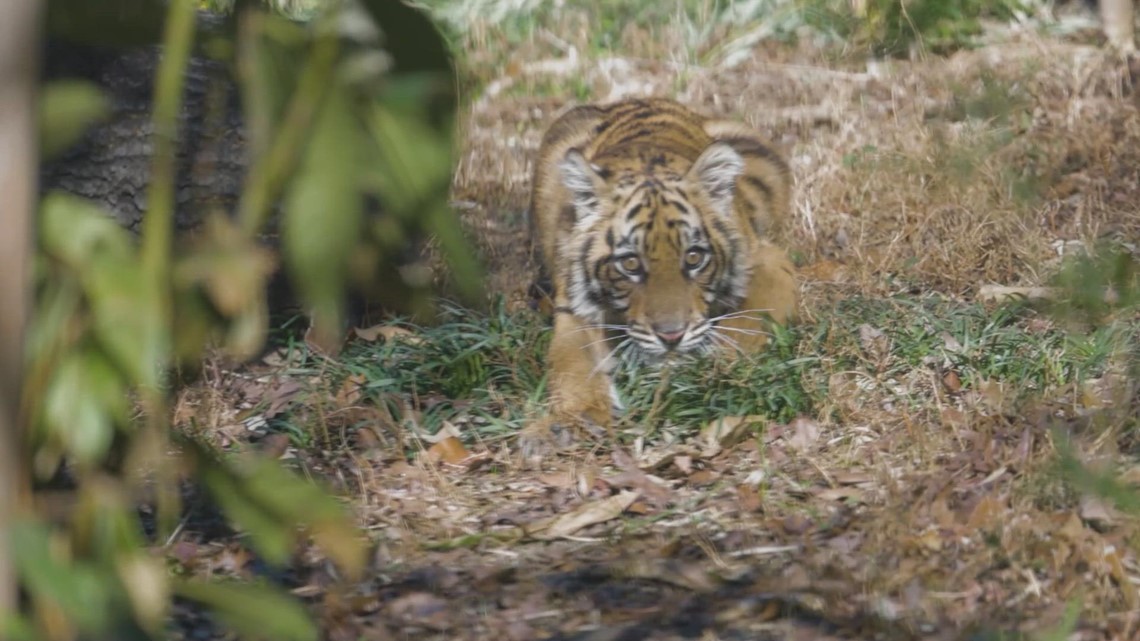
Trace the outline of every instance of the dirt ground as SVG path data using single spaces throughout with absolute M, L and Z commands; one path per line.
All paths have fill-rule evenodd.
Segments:
M 1136 638 L 1140 633 L 1140 565 L 1136 557 L 1137 521 L 1097 497 L 1078 493 L 1056 476 L 1057 434 L 1068 434 L 1085 462 L 1118 465 L 1128 481 L 1140 481 L 1135 462 L 1134 382 L 1120 370 L 1014 404 L 1008 381 L 967 386 L 932 362 L 897 375 L 833 371 L 827 381 L 827 406 L 783 424 L 770 421 L 757 438 L 629 439 L 621 449 L 597 442 L 530 466 L 517 459 L 513 439 L 465 441 L 457 455 L 426 442 L 411 460 L 362 431 L 325 448 L 296 448 L 266 437 L 261 443 L 346 492 L 375 547 L 371 576 L 347 587 L 317 551 L 300 556 L 288 583 L 311 604 L 329 639 L 579 639 L 996 639 L 1061 630 L 1057 639 Z M 1103 240 L 1134 249 L 1140 237 L 1140 119 L 1128 63 L 1100 47 L 1025 33 L 977 49 L 869 64 L 838 58 L 806 46 L 764 45 L 730 65 L 683 64 L 630 45 L 631 57 L 586 55 L 570 41 L 517 46 L 468 102 L 454 201 L 489 266 L 490 288 L 522 302 L 535 275 L 524 228 L 530 163 L 545 124 L 580 99 L 538 87 L 574 83 L 590 100 L 649 94 L 668 95 L 715 114 L 741 119 L 766 133 L 790 158 L 796 181 L 794 218 L 783 239 L 801 267 L 803 324 L 820 323 L 846 298 L 936 294 L 953 301 L 975 301 L 997 286 L 1044 286 L 1063 258 Z M 281 391 L 280 365 L 262 363 L 243 371 L 244 389 L 231 374 L 218 374 L 211 392 L 183 399 L 228 442 L 250 442 L 245 398 Z M 183 537 L 194 563 L 222 573 L 256 574 L 239 541 L 188 534 Z M 869 329 L 861 344 L 889 359 L 890 342 Z M 764 417 L 727 418 L 746 426 Z

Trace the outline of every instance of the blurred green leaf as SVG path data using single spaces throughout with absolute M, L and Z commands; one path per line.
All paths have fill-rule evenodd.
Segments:
M 39 224 L 39 241 L 45 252 L 80 273 L 85 271 L 95 256 L 106 257 L 110 256 L 125 258 L 133 255 L 133 241 L 129 233 L 113 220 L 110 215 L 89 201 L 57 191 L 50 193 L 42 200 Z
M 365 545 L 358 529 L 346 508 L 319 486 L 292 473 L 275 460 L 249 457 L 236 461 L 219 460 L 195 442 L 186 442 L 186 448 L 197 462 L 207 486 L 228 516 L 249 533 L 254 547 L 272 563 L 285 563 L 297 536 L 296 525 L 306 525 L 320 548 L 350 576 L 359 576 L 365 562 Z
M 318 629 L 298 602 L 279 589 L 261 585 L 226 582 L 210 582 L 179 580 L 174 583 L 174 594 L 198 602 L 210 608 L 230 627 L 244 638 L 271 641 L 315 641 L 318 637 Z
M 43 419 L 48 432 L 44 436 L 50 441 L 61 441 L 82 465 L 94 465 L 105 456 L 112 441 L 115 422 L 126 418 L 128 400 L 125 385 L 117 371 L 98 350 L 88 348 L 72 351 L 63 357 L 49 383 L 45 394 Z
M 1112 470 L 1097 472 L 1089 469 L 1078 459 L 1072 446 L 1065 435 L 1059 432 L 1054 432 L 1053 436 L 1059 452 L 1061 470 L 1079 489 L 1110 500 L 1120 510 L 1133 514 L 1140 514 L 1140 494 L 1119 480 L 1117 473 Z
M 101 257 L 89 264 L 84 283 L 92 313 L 94 335 L 117 365 L 130 377 L 132 383 L 148 388 L 156 387 L 159 379 L 161 364 L 165 362 L 169 347 L 158 288 L 166 285 L 157 283 L 137 262 Z
M 33 596 L 45 599 L 56 604 L 83 629 L 97 635 L 111 627 L 114 613 L 112 608 L 113 592 L 119 588 L 114 576 L 86 564 L 61 556 L 57 546 L 52 545 L 55 538 L 50 528 L 43 524 L 26 520 L 10 524 L 11 548 L 17 552 L 13 555 L 20 578 Z
M 319 343 L 327 348 L 338 340 L 351 248 L 358 242 L 361 231 L 362 204 L 360 175 L 361 141 L 358 122 L 354 119 L 348 98 L 342 87 L 334 86 L 326 98 L 316 119 L 312 136 L 298 172 L 286 195 L 282 235 L 286 264 L 302 298 L 310 310 Z
M 449 190 L 452 153 L 452 130 L 448 127 L 438 128 L 427 121 L 421 106 L 426 88 L 420 77 L 392 83 L 395 90 L 390 97 L 374 107 L 369 123 L 377 143 L 377 173 L 369 178 L 379 186 L 384 202 L 400 216 L 417 220 L 422 227 L 434 235 L 448 261 L 461 293 L 472 299 L 479 298 L 483 280 L 481 268 L 445 198 Z
M 322 488 L 295 475 L 275 461 L 260 459 L 251 462 L 245 474 L 245 490 L 250 496 L 284 521 L 305 524 L 318 545 L 349 576 L 359 576 L 365 564 L 365 546 L 360 532 L 347 509 Z
M 227 353 L 235 358 L 242 359 L 253 357 L 265 344 L 269 319 L 269 308 L 265 293 L 261 293 L 254 297 L 248 306 L 237 314 L 231 321 L 226 330 L 224 338 L 224 347 Z
M 0 638 L 10 641 L 41 641 L 41 637 L 36 633 L 35 629 L 28 620 L 22 617 L 11 614 L 0 613 Z
M 244 486 L 245 479 L 237 474 L 226 464 L 205 453 L 197 455 L 200 475 L 206 487 L 228 517 L 249 535 L 252 546 L 271 564 L 281 565 L 288 561 L 295 541 L 294 524 L 284 522 L 246 493 Z
M 106 117 L 110 109 L 110 103 L 106 95 L 93 83 L 76 80 L 61 80 L 45 84 L 41 89 L 39 121 L 39 133 L 42 154 L 46 157 L 51 157 L 66 149 L 76 142 L 91 126 Z

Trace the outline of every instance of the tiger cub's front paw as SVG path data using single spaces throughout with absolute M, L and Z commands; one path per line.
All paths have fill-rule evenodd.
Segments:
M 518 451 L 524 460 L 539 459 L 560 450 L 564 450 L 586 437 L 599 437 L 605 434 L 609 421 L 609 416 L 603 421 L 594 420 L 588 413 L 571 413 L 560 411 L 540 418 L 527 425 L 519 434 Z

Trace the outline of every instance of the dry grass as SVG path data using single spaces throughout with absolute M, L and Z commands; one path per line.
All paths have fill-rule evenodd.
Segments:
M 632 638 L 965 638 L 1001 630 L 1039 632 L 1061 623 L 1071 603 L 1080 607 L 1079 638 L 1129 638 L 1137 631 L 1138 523 L 1079 491 L 1056 470 L 1057 435 L 1067 434 L 1082 459 L 1135 474 L 1135 386 L 1114 337 L 1136 354 L 1136 311 L 1117 318 L 1117 331 L 1066 325 L 1037 310 L 974 303 L 982 285 L 1045 285 L 1067 256 L 1106 239 L 1126 246 L 1140 239 L 1140 124 L 1126 63 L 1097 48 L 1025 33 L 954 55 L 875 63 L 809 42 L 735 46 L 741 34 L 717 24 L 696 38 L 680 17 L 651 28 L 627 26 L 616 41 L 599 47 L 584 15 L 567 10 L 520 42 L 493 25 L 474 25 L 463 40 L 469 91 L 455 195 L 467 226 L 491 267 L 491 289 L 519 303 L 536 273 L 524 229 L 530 166 L 543 126 L 570 103 L 635 94 L 669 95 L 716 114 L 742 119 L 768 134 L 791 158 L 797 185 L 795 223 L 784 238 L 803 270 L 803 320 L 776 354 L 737 367 L 678 376 L 675 399 L 652 425 L 632 421 L 622 435 L 628 455 L 597 442 L 531 469 L 515 458 L 513 432 L 541 413 L 541 320 L 504 311 L 459 319 L 451 337 L 423 328 L 419 345 L 359 345 L 323 370 L 304 360 L 253 368 L 260 386 L 219 380 L 207 400 L 219 432 L 241 445 L 237 416 L 219 409 L 217 387 L 248 414 L 262 413 L 297 380 L 308 390 L 267 429 L 290 433 L 299 465 L 337 482 L 351 496 L 377 550 L 376 581 L 356 588 L 352 608 L 314 570 L 307 580 L 330 630 L 379 638 L 598 638 L 621 629 Z M 526 527 L 616 495 L 621 489 L 641 493 L 625 514 L 549 541 Z M 762 413 L 763 406 L 789 410 L 720 452 L 710 452 L 697 429 L 726 415 Z M 428 433 L 443 425 L 456 430 L 472 458 L 442 453 Z

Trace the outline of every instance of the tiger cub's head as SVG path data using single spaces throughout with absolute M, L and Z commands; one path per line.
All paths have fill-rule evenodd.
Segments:
M 570 150 L 559 164 L 563 184 L 570 194 L 572 206 L 564 211 L 561 255 L 569 260 L 567 279 L 573 312 L 596 323 L 622 322 L 631 340 L 643 355 L 658 357 L 670 352 L 705 352 L 716 346 L 715 314 L 735 308 L 744 295 L 749 274 L 748 243 L 743 236 L 733 206 L 736 181 L 745 168 L 742 156 L 726 143 L 713 143 L 693 162 L 658 152 L 646 157 L 599 157 L 589 161 L 579 150 Z

